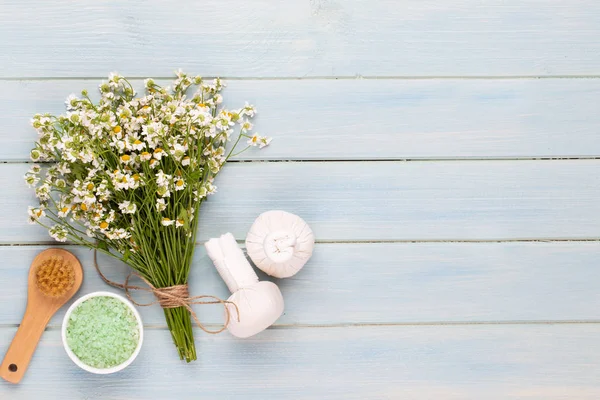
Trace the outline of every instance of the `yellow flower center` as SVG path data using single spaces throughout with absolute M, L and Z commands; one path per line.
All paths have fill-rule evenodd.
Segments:
M 124 155 L 122 155 L 121 158 L 122 161 L 126 162 L 130 160 L 130 156 L 126 154 Z
M 146 151 L 145 151 L 141 153 L 141 156 L 146 157 L 150 156 L 150 153 Z
M 134 181 L 139 181 L 140 179 L 140 175 L 138 174 L 134 174 L 133 177 Z
M 105 229 L 107 228 L 109 224 L 105 221 L 101 222 L 103 223 L 99 223 L 101 224 L 99 225 L 101 229 Z
M 121 180 L 122 183 L 126 183 L 127 182 L 127 178 L 124 176 Z
M 161 153 L 163 150 L 160 148 L 156 148 L 154 151 L 155 154 Z
M 158 161 L 155 159 L 151 159 L 150 161 L 150 165 L 152 165 Z
M 177 186 L 180 187 L 184 185 L 184 184 L 183 180 L 178 180 L 176 183 Z
M 92 190 L 94 188 L 94 184 L 93 183 L 89 183 L 87 186 L 87 187 L 88 190 Z
M 138 139 L 137 138 L 134 142 L 134 145 L 138 145 L 143 143 Z
M 42 215 L 42 210 L 38 210 L 36 213 L 37 217 L 41 217 Z
M 183 225 L 184 224 L 184 220 L 182 219 L 178 219 L 177 221 L 178 223 Z
M 87 205 L 84 203 L 82 203 L 80 207 L 82 211 L 87 211 L 88 209 Z
M 117 134 L 121 132 L 122 130 L 120 126 L 116 126 L 113 128 L 113 132 Z
M 65 213 L 69 211 L 69 207 L 63 207 L 61 210 L 62 213 Z

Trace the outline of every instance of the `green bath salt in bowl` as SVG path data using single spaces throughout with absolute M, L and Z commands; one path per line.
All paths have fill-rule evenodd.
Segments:
M 63 343 L 68 354 L 75 363 L 82 368 L 93 373 L 106 374 L 119 371 L 131 363 L 137 355 L 141 347 L 143 336 L 143 328 L 139 314 L 133 305 L 123 297 L 109 292 L 97 292 L 82 297 L 69 308 L 63 322 Z

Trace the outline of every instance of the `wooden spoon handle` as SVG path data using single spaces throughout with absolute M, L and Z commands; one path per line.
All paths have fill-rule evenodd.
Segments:
M 30 312 L 28 308 L 21 324 L 17 331 L 0 367 L 0 377 L 11 383 L 19 383 L 23 377 L 27 369 L 34 352 L 49 320 L 49 318 Z

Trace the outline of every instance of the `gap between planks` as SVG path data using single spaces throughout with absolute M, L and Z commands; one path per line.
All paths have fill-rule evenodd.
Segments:
M 600 75 L 590 74 L 592 75 L 538 75 L 497 75 L 455 76 L 451 75 L 431 76 L 408 75 L 404 76 L 386 75 L 379 76 L 363 75 L 358 75 L 336 76 L 314 76 L 292 77 L 281 76 L 261 77 L 219 76 L 219 78 L 225 80 L 248 81 L 266 81 L 289 80 L 507 80 L 556 79 L 599 79 Z M 107 76 L 62 77 L 1 77 L 0 81 L 46 81 L 55 80 L 59 81 L 80 80 L 100 80 L 107 79 Z M 147 76 L 125 76 L 130 80 L 142 80 L 147 78 Z M 174 79 L 174 76 L 152 76 L 153 79 Z M 216 76 L 206 76 L 202 78 L 206 80 L 217 78 Z
M 240 159 L 233 159 L 226 162 L 230 163 L 347 163 L 351 162 L 374 163 L 422 162 L 470 162 L 493 161 L 568 161 L 591 160 L 600 160 L 600 156 L 539 157 L 458 157 L 446 158 L 442 157 L 434 158 L 384 158 L 362 159 L 354 159 L 350 158 L 346 159 L 341 158 L 335 159 Z M 53 161 L 41 161 L 35 162 L 28 160 L 8 160 L 4 161 L 0 161 L 0 164 L 53 164 Z
M 349 323 L 327 324 L 276 324 L 267 329 L 287 330 L 288 329 L 316 329 L 339 328 L 381 327 L 400 327 L 429 326 L 433 327 L 440 326 L 478 326 L 482 325 L 486 326 L 495 325 L 600 325 L 600 320 L 516 320 L 510 321 L 435 321 L 386 323 Z M 168 326 L 160 324 L 144 324 L 144 329 L 153 330 L 167 330 Z M 54 331 L 62 329 L 60 325 L 50 324 L 46 327 L 46 331 Z M 18 328 L 20 324 L 0 324 L 0 329 Z M 215 324 L 203 324 L 207 329 L 219 328 L 223 325 Z
M 596 238 L 566 238 L 562 239 L 558 238 L 546 239 L 542 238 L 530 239 L 489 239 L 485 240 L 457 239 L 452 240 L 440 239 L 418 240 L 316 240 L 315 244 L 338 244 L 342 245 L 349 244 L 406 244 L 429 243 L 520 243 L 557 243 L 600 242 L 600 237 Z M 46 246 L 71 246 L 82 247 L 79 244 L 66 242 L 60 243 L 53 241 L 46 241 L 42 242 L 20 243 L 0 243 L 0 247 L 23 247 Z M 200 246 L 206 243 L 206 241 L 199 241 L 194 244 Z M 246 242 L 242 239 L 237 239 L 237 243 L 242 245 Z

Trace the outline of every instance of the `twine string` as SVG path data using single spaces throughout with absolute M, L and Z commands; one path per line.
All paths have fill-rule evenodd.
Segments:
M 223 332 L 229 324 L 231 317 L 231 312 L 228 305 L 233 305 L 237 315 L 238 323 L 240 319 L 238 306 L 234 303 L 211 295 L 202 295 L 190 297 L 188 285 L 186 284 L 161 288 L 157 288 L 153 285 L 145 278 L 137 272 L 131 272 L 122 284 L 109 280 L 101 271 L 97 259 L 97 250 L 94 248 L 94 264 L 97 271 L 104 282 L 114 287 L 124 289 L 127 297 L 134 305 L 144 307 L 159 304 L 163 309 L 183 307 L 186 308 L 193 318 L 197 326 L 205 332 L 211 334 L 217 334 Z M 226 318 L 223 326 L 218 330 L 209 330 L 200 322 L 196 313 L 191 306 L 194 305 L 205 305 L 207 304 L 222 304 L 225 310 Z M 130 292 L 136 290 L 154 293 L 156 300 L 149 303 L 140 303 L 135 300 Z M 130 285 L 129 282 L 132 277 L 138 277 L 149 287 Z

